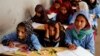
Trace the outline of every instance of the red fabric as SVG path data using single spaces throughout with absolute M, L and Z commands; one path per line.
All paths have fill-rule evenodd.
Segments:
M 70 2 L 66 2 L 62 4 L 61 5 L 60 10 L 57 15 L 56 20 L 57 21 L 62 23 L 63 24 L 69 24 L 69 17 L 72 13 L 71 14 L 72 10 L 71 12 L 71 6 Z M 61 12 L 62 7 L 66 8 L 67 12 L 68 13 L 64 14 Z
M 59 9 L 60 8 L 56 9 L 55 6 L 55 4 L 58 3 L 61 5 L 62 4 L 62 0 L 55 0 L 55 1 L 51 6 L 49 11 L 48 9 L 48 13 L 53 13 L 51 12 L 58 13 Z

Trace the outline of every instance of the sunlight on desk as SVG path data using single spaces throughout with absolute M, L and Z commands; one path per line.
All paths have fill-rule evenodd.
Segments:
M 95 56 L 93 55 L 88 51 L 85 49 L 81 47 L 79 47 L 75 50 L 70 50 L 65 47 L 45 47 L 47 48 L 43 48 L 43 50 L 39 51 L 32 51 L 26 52 L 22 52 L 18 50 L 11 53 L 9 52 L 5 52 L 2 54 L 13 56 Z M 0 52 L 0 54 L 1 54 L 1 53 Z
M 33 29 L 42 30 L 46 29 L 44 28 L 44 24 L 40 24 L 40 23 L 33 22 L 32 25 Z M 64 28 L 66 29 L 68 26 L 67 25 L 63 25 Z

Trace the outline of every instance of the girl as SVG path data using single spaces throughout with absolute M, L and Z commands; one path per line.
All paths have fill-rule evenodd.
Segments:
M 64 46 L 64 32 L 63 32 L 61 27 L 62 27 L 60 23 L 50 22 L 49 23 L 45 25 L 45 32 L 46 30 L 44 40 L 45 48 L 46 46 L 51 47 L 49 46 L 53 47 Z
M 51 6 L 49 12 L 48 10 L 49 15 L 51 13 L 58 13 L 60 7 L 62 2 L 58 0 L 56 0 Z
M 35 16 L 30 19 L 34 22 L 41 23 L 45 24 L 43 23 L 47 23 L 48 19 L 48 18 L 45 8 L 43 6 L 39 4 L 39 5 L 36 6 L 35 11 L 36 12 Z
M 91 22 L 89 20 L 89 13 L 88 13 L 84 11 L 79 11 L 81 12 L 77 12 L 74 23 L 71 27 L 69 25 L 69 27 L 66 31 L 66 38 L 65 39 L 66 45 L 68 48 L 73 50 L 77 48 L 77 46 L 80 46 L 86 49 L 89 49 L 92 54 L 95 54 L 95 49 L 94 45 L 95 47 L 94 39 L 93 30 L 91 28 Z
M 76 11 L 73 16 L 72 21 L 71 19 L 70 24 L 71 24 L 75 23 L 73 22 L 75 18 L 73 17 L 75 17 L 77 12 L 82 11 L 87 11 L 85 12 L 89 13 L 89 8 L 87 3 L 83 1 L 82 1 L 78 2 L 78 3 L 76 7 Z M 90 18 L 91 23 L 92 21 L 92 19 Z
M 33 49 L 40 50 L 41 48 L 41 46 L 37 38 L 37 37 L 33 32 L 31 26 L 28 26 L 30 25 L 26 22 L 22 22 L 18 24 L 16 30 L 17 31 L 10 34 L 4 36 L 2 40 L 2 44 L 6 46 L 13 47 L 15 46 L 21 48 L 25 48 L 25 51 L 27 47 L 27 50 L 35 50 Z M 27 24 L 28 24 L 28 25 L 27 26 Z M 16 45 L 16 43 L 17 43 L 17 44 Z
M 63 3 L 60 8 L 60 10 L 56 17 L 56 21 L 62 23 L 60 24 L 65 24 L 69 25 L 69 23 L 71 19 L 72 15 L 71 17 L 72 13 L 71 9 L 72 10 L 71 8 L 71 4 L 67 2 L 68 3 Z

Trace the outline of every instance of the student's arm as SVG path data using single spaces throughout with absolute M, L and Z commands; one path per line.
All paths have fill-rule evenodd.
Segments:
M 15 32 L 13 33 L 11 33 L 7 35 L 3 36 L 1 43 L 6 46 L 10 46 L 8 45 L 12 46 L 14 44 L 12 43 L 15 39 L 15 37 L 17 37 Z
M 69 49 L 74 50 L 78 47 L 76 45 L 71 42 L 73 41 L 70 33 L 68 32 L 71 32 L 67 30 L 65 34 L 65 43 L 68 48 Z
M 44 26 L 45 28 L 46 33 L 45 31 L 45 37 L 48 38 L 49 38 L 49 33 L 48 24 L 44 24 L 46 25 Z
M 36 50 L 41 50 L 42 47 L 36 35 L 32 34 L 31 39 L 33 45 Z
M 55 40 L 59 40 L 60 36 L 59 38 L 60 34 L 60 25 L 59 24 L 61 23 L 57 23 L 55 24 L 56 30 Z
M 94 53 L 95 55 L 95 48 L 94 37 L 92 33 L 88 38 L 87 41 L 88 45 L 87 43 L 87 47 L 93 55 Z

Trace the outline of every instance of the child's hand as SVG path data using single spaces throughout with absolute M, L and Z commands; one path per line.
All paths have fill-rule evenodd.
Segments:
M 13 48 L 15 47 L 14 43 L 11 41 L 9 41 L 8 47 Z
M 74 44 L 70 44 L 68 48 L 68 49 L 73 50 L 74 50 L 78 47 Z
M 25 52 L 29 51 L 28 50 L 28 46 L 25 44 L 21 44 L 19 47 L 20 51 Z

